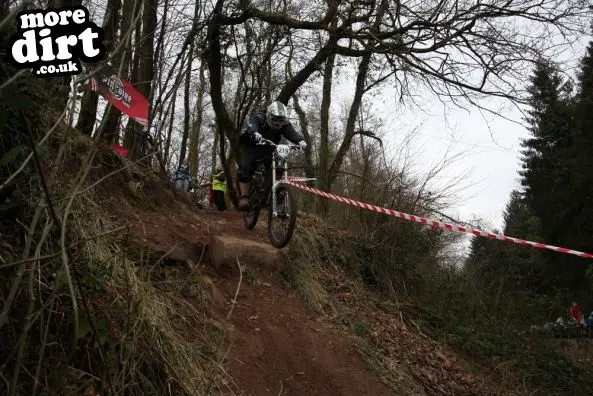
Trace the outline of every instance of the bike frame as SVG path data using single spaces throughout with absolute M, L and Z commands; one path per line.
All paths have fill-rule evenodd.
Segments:
M 276 144 L 268 139 L 264 139 L 262 145 L 269 145 L 275 148 L 272 157 L 272 186 L 271 190 L 272 198 L 272 216 L 277 218 L 277 203 L 276 192 L 279 185 L 288 182 L 288 173 L 285 165 L 286 165 L 288 158 L 293 151 L 300 150 L 300 146 L 292 144 Z M 277 167 L 282 168 L 283 172 L 283 177 L 280 181 L 276 179 L 276 173 Z M 302 179 L 303 181 L 316 180 L 316 178 L 308 178 L 306 179 Z

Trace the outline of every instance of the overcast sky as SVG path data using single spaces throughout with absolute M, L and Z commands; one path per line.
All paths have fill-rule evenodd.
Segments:
M 501 230 L 503 226 L 503 212 L 513 189 L 519 186 L 521 139 L 528 137 L 521 112 L 507 100 L 493 98 L 488 100 L 488 108 L 502 108 L 501 115 L 516 122 L 469 107 L 465 110 L 449 105 L 444 105 L 435 97 L 428 92 L 422 95 L 417 106 L 407 106 L 396 102 L 393 91 L 385 86 L 372 103 L 373 111 L 384 118 L 387 142 L 393 148 L 398 147 L 406 133 L 417 128 L 417 136 L 411 143 L 414 148 L 416 170 L 426 170 L 447 153 L 458 156 L 436 181 L 442 185 L 452 184 L 460 175 L 466 175 L 462 184 L 458 202 L 446 214 L 467 221 L 481 219 L 484 229 L 491 230 L 495 228 Z M 565 52 L 561 59 L 555 59 L 574 77 L 575 67 L 583 55 L 590 38 L 586 37 L 570 50 Z M 354 90 L 354 75 L 348 83 L 342 78 L 335 86 L 332 106 L 336 114 L 344 103 L 350 103 Z M 388 150 L 388 156 L 397 154 Z M 520 238 L 524 235 L 509 235 Z

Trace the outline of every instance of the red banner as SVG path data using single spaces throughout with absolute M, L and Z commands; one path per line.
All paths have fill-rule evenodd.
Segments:
M 135 87 L 128 82 L 119 78 L 116 71 L 106 65 L 90 78 L 88 83 L 91 90 L 99 92 L 106 99 L 115 107 L 144 126 L 148 126 L 149 101 Z

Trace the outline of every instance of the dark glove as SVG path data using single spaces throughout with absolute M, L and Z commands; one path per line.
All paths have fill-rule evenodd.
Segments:
M 259 132 L 255 132 L 252 134 L 252 138 L 255 143 L 258 144 L 263 142 L 263 137 Z

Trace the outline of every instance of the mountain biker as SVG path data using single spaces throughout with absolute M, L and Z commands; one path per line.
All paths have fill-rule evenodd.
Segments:
M 237 177 L 239 184 L 239 210 L 244 211 L 249 210 L 248 195 L 251 180 L 256 168 L 256 160 L 263 159 L 265 167 L 270 169 L 272 161 L 273 146 L 263 145 L 256 145 L 266 139 L 278 144 L 283 136 L 292 143 L 300 145 L 302 150 L 306 149 L 307 145 L 302 135 L 296 131 L 294 127 L 288 118 L 288 113 L 285 105 L 278 101 L 274 101 L 268 106 L 266 110 L 261 110 L 253 113 L 239 137 L 239 141 L 243 154 L 237 173 Z M 278 179 L 282 177 L 282 170 L 277 176 Z

